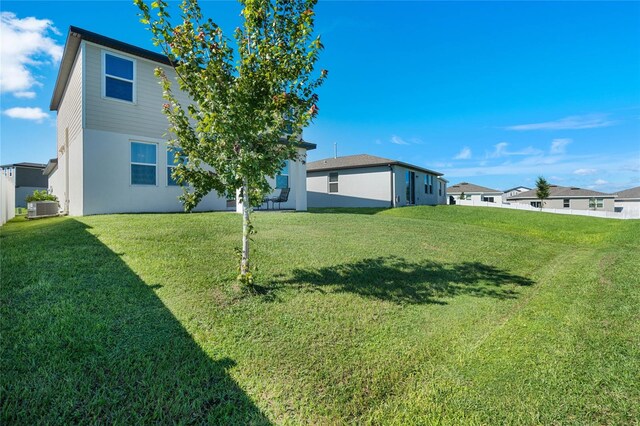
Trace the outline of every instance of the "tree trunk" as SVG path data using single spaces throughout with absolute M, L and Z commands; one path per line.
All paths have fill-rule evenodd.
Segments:
M 250 220 L 250 215 L 249 192 L 247 177 L 243 179 L 242 196 L 242 204 L 243 226 L 242 251 L 240 270 L 241 276 L 245 277 L 249 270 L 249 254 Z

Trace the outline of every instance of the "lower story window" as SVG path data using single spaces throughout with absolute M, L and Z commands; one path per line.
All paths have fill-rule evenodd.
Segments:
M 494 203 L 494 197 L 483 197 L 483 201 L 488 202 Z
M 329 173 L 329 192 L 332 193 L 337 193 L 338 191 L 338 173 L 336 172 L 331 172 L 333 173 Z
M 563 199 L 563 208 L 570 208 L 570 199 Z
M 156 144 L 140 142 L 131 142 L 131 156 L 130 160 L 131 166 L 131 185 L 156 185 L 157 149 Z
M 541 202 L 539 201 L 533 201 L 530 203 L 532 207 L 540 208 L 541 206 Z
M 286 160 L 283 166 L 278 175 L 276 175 L 276 189 L 290 188 L 289 187 L 289 162 L 290 161 Z

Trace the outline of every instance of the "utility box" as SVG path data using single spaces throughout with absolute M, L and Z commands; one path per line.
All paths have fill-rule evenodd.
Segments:
M 33 202 L 29 202 L 27 206 L 27 219 L 34 219 L 46 217 L 58 216 L 58 212 L 59 208 L 57 201 L 37 201 Z

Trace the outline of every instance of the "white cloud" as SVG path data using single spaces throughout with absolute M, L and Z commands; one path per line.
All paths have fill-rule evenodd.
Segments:
M 566 151 L 566 146 L 572 142 L 572 139 L 564 138 L 560 138 L 562 139 L 554 139 L 551 144 L 550 153 L 553 154 L 564 154 Z
M 47 19 L 38 19 L 34 17 L 29 17 L 21 19 L 11 12 L 2 12 L 0 16 L 0 31 L 2 35 L 0 54 L 2 58 L 2 66 L 0 70 L 0 93 L 14 93 L 15 96 L 23 98 L 33 98 L 35 94 L 30 88 L 42 85 L 33 74 L 33 68 L 45 64 L 56 64 L 62 58 L 63 48 L 55 40 L 48 36 L 50 32 L 59 34 L 51 21 Z
M 471 159 L 472 155 L 472 152 L 470 148 L 469 147 L 465 147 L 453 158 L 456 159 L 462 159 L 466 160 L 467 159 Z
M 607 127 L 616 124 L 616 122 L 608 119 L 608 114 L 587 114 L 589 115 L 575 116 L 571 116 L 553 121 L 537 123 L 516 125 L 506 127 L 507 130 L 521 131 L 536 130 L 565 130 L 586 129 L 603 127 Z
M 541 154 L 541 151 L 530 146 L 518 151 L 509 151 L 507 148 L 509 144 L 506 142 L 500 142 L 494 146 L 494 152 L 488 155 L 489 158 L 497 158 L 509 156 L 524 156 Z
M 14 92 L 13 95 L 18 98 L 31 99 L 35 98 L 36 97 L 36 93 L 33 91 L 17 91 L 19 92 Z
M 395 135 L 394 134 L 391 138 L 391 142 L 392 144 L 401 145 L 409 145 L 409 142 L 406 141 L 400 137 Z
M 601 179 L 597 179 L 594 183 L 594 185 L 599 186 L 608 184 L 609 182 L 605 180 Z
M 12 118 L 30 120 L 40 122 L 44 119 L 50 116 L 40 108 L 24 107 L 15 107 L 3 111 L 3 114 L 8 116 Z
M 573 174 L 584 176 L 589 175 L 595 174 L 597 171 L 597 169 L 585 168 L 581 168 L 573 171 Z

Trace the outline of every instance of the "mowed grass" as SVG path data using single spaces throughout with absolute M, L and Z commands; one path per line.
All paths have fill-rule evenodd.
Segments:
M 640 417 L 640 222 L 454 206 L 384 210 L 329 210 L 307 213 L 256 213 L 257 233 L 251 256 L 258 267 L 256 292 L 248 294 L 237 287 L 234 248 L 239 245 L 240 216 L 228 213 L 100 216 L 10 222 L 1 228 L 1 423 L 6 424 L 74 423 L 381 424 L 634 424 Z

